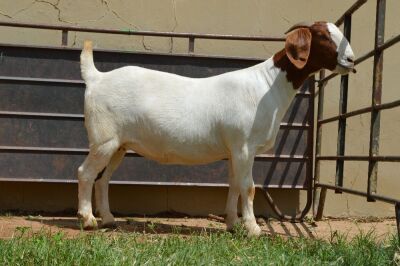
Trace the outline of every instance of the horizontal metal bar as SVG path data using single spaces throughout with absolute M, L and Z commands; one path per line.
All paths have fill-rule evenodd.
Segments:
M 349 112 L 335 116 L 329 118 L 323 119 L 322 119 L 317 122 L 319 125 L 331 122 L 336 121 L 342 118 L 346 118 L 354 116 L 365 113 L 371 112 L 372 108 L 373 107 L 368 107 L 364 108 Z
M 308 156 L 300 155 L 285 155 L 267 154 L 259 154 L 261 155 L 256 155 L 256 157 L 254 158 L 261 160 L 272 160 L 276 159 L 280 160 L 297 161 L 306 161 L 309 159 Z
M 311 126 L 307 123 L 291 123 L 281 122 L 280 124 L 280 128 L 283 129 L 293 129 L 291 128 L 300 129 L 309 129 L 310 127 Z
M 355 195 L 367 197 L 367 196 L 380 201 L 393 204 L 400 203 L 400 200 L 388 197 L 375 194 L 369 195 L 365 192 L 360 191 L 352 189 L 341 187 L 336 186 L 328 184 L 322 183 L 316 183 L 315 186 L 318 187 L 325 188 L 333 190 L 338 190 L 347 193 Z
M 373 110 L 382 110 L 394 108 L 400 106 L 400 100 L 395 100 L 397 101 L 390 102 L 369 107 L 365 107 L 360 109 L 349 112 L 339 115 L 324 119 L 322 119 L 317 122 L 319 125 L 331 122 L 336 121 L 342 118 L 347 118 L 358 115 L 371 112 Z
M 84 115 L 82 114 L 78 114 L 56 113 L 52 113 L 30 112 L 8 111 L 0 111 L 0 117 L 24 118 L 28 118 L 49 119 L 55 119 L 76 120 L 83 121 L 84 119 Z M 310 125 L 305 123 L 289 123 L 283 122 L 279 125 L 281 129 L 306 129 L 310 128 Z
M 7 76 L 0 76 L 0 81 L 14 82 L 18 83 L 22 82 L 41 83 L 53 83 L 72 84 L 80 84 L 84 85 L 85 84 L 83 80 L 60 79 L 38 78 L 27 77 Z
M 395 107 L 399 107 L 400 105 L 400 100 L 398 100 L 390 102 L 377 105 L 376 104 L 373 108 L 377 110 L 381 110 L 390 109 Z
M 53 83 L 74 84 L 80 84 L 84 85 L 85 84 L 83 80 L 78 80 L 58 79 L 38 78 L 25 77 L 9 76 L 0 76 L 0 81 L 17 82 L 23 82 L 44 83 Z M 308 91 L 299 91 L 295 94 L 300 96 L 309 97 L 310 96 L 310 92 Z M 240 59 L 247 60 L 257 60 L 259 59 L 235 58 L 225 58 L 228 59 L 237 59 L 242 60 Z
M 351 15 L 356 11 L 363 5 L 368 1 L 366 0 L 359 0 L 353 4 L 336 22 L 335 23 L 336 26 L 340 26 L 343 23 L 346 16 Z
M 36 147 L 14 146 L 0 146 L 0 153 L 6 153 L 4 152 L 15 153 L 35 153 L 58 154 L 74 154 L 85 155 L 89 153 L 89 149 L 81 148 L 75 148 L 53 147 Z M 275 159 L 287 161 L 287 160 L 292 161 L 304 161 L 308 159 L 308 157 L 301 155 L 286 155 L 264 154 L 256 155 L 256 159 L 261 160 L 275 160 Z M 137 153 L 132 151 L 128 151 L 126 156 L 143 157 Z
M 331 155 L 333 156 L 318 156 L 317 155 L 316 160 L 333 160 L 352 161 L 374 161 L 393 162 L 400 162 L 400 156 L 386 156 L 380 155 L 376 156 L 372 156 L 352 155 L 335 156 Z
M 201 58 L 210 59 L 215 59 L 238 60 L 253 61 L 256 63 L 261 62 L 265 60 L 265 58 L 243 57 L 236 56 L 232 56 L 210 55 L 204 54 L 172 53 L 149 52 L 143 51 L 129 51 L 125 50 L 105 49 L 94 49 L 94 52 L 115 53 L 131 54 L 144 55 L 156 56 L 179 57 Z M 15 48 L 25 48 L 58 50 L 65 51 L 65 50 L 70 51 L 81 51 L 81 48 L 70 47 L 62 46 L 54 46 L 34 45 L 14 44 L 4 43 L 0 43 L 0 47 Z
M 49 119 L 53 119 L 72 120 L 76 120 L 83 121 L 84 119 L 84 115 L 82 114 L 75 114 L 55 113 L 49 113 L 29 112 L 25 112 L 5 111 L 0 111 L 0 117 L 24 118 L 30 118 Z
M 400 41 L 400 34 L 396 36 L 389 39 L 384 43 L 383 44 L 378 46 L 376 49 L 372 50 L 355 60 L 354 64 L 355 66 L 368 59 L 373 56 L 377 52 L 382 51 L 392 46 Z M 319 84 L 324 83 L 335 77 L 340 74 L 334 73 L 324 78 L 317 81 Z
M 108 34 L 129 35 L 151 36 L 158 37 L 165 37 L 188 38 L 210 39 L 223 40 L 235 40 L 258 41 L 285 41 L 284 37 L 259 36 L 257 35 L 252 36 L 236 35 L 203 34 L 191 33 L 162 32 L 150 31 L 146 31 L 130 29 L 121 30 L 111 29 L 106 29 L 72 26 L 53 25 L 45 24 L 33 24 L 27 23 L 5 22 L 0 22 L 0 26 L 12 27 L 29 28 L 52 30 L 59 30 L 79 32 L 104 33 Z
M 23 153 L 36 153 L 57 154 L 84 154 L 82 155 L 88 154 L 89 150 L 90 149 L 76 148 L 67 148 L 45 147 L 36 147 L 14 146 L 0 146 L 0 153 L 2 152 Z
M 110 185 L 129 185 L 152 186 L 180 186 L 203 187 L 217 187 L 226 188 L 230 185 L 223 183 L 201 183 L 195 182 L 197 183 L 185 182 L 161 182 L 139 181 L 129 181 L 110 180 Z M 0 177 L 0 182 L 18 182 L 41 183 L 54 183 L 73 184 L 77 184 L 79 180 L 73 179 L 54 179 L 32 178 L 8 178 Z M 302 190 L 307 188 L 305 186 L 297 185 L 294 186 L 290 185 L 267 185 L 267 186 L 259 184 L 255 184 L 255 187 L 260 189 L 271 188 L 276 189 L 274 188 L 285 189 L 298 189 Z

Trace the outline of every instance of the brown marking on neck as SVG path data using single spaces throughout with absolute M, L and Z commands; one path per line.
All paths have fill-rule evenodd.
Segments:
M 286 73 L 287 80 L 293 84 L 294 89 L 300 88 L 306 79 L 313 73 L 325 68 L 331 70 L 335 69 L 337 62 L 337 54 L 336 50 L 337 48 L 334 42 L 332 41 L 326 22 L 317 22 L 309 28 L 311 32 L 312 36 L 310 55 L 306 64 L 303 69 L 299 69 L 291 63 L 284 49 L 274 54 L 273 59 L 274 65 Z

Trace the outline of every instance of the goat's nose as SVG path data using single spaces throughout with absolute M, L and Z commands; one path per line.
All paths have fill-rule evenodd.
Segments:
M 349 57 L 346 59 L 349 63 L 354 63 L 354 59 Z

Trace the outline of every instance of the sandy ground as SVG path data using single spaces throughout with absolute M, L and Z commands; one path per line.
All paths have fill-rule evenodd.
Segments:
M 390 234 L 396 233 L 396 223 L 395 219 L 366 219 L 362 220 L 358 219 L 327 219 L 315 223 L 309 222 L 298 223 L 282 222 L 274 220 L 265 220 L 259 217 L 258 221 L 264 233 L 268 235 L 280 235 L 286 237 L 303 237 L 323 239 L 329 240 L 335 232 L 347 235 L 350 238 L 362 232 L 366 233 L 372 230 L 378 239 L 384 239 Z M 117 218 L 117 228 L 112 230 L 108 229 L 97 229 L 108 234 L 128 232 L 137 232 L 151 234 L 178 234 L 183 235 L 194 234 L 198 234 L 205 231 L 210 232 L 216 232 L 225 230 L 225 224 L 217 219 L 219 217 L 209 218 L 189 218 L 125 217 L 123 218 Z M 35 232 L 45 229 L 54 232 L 62 231 L 69 237 L 73 237 L 83 233 L 93 233 L 89 231 L 81 231 L 78 220 L 74 217 L 53 217 L 31 216 L 0 216 L 0 238 L 6 239 L 13 237 L 19 228 L 28 228 Z

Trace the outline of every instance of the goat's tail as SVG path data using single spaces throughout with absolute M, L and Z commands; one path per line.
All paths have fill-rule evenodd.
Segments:
M 80 56 L 81 70 L 81 74 L 83 79 L 86 83 L 96 78 L 100 73 L 96 68 L 94 64 L 93 55 L 93 48 L 92 41 L 87 40 L 85 41 L 84 42 L 84 46 Z

